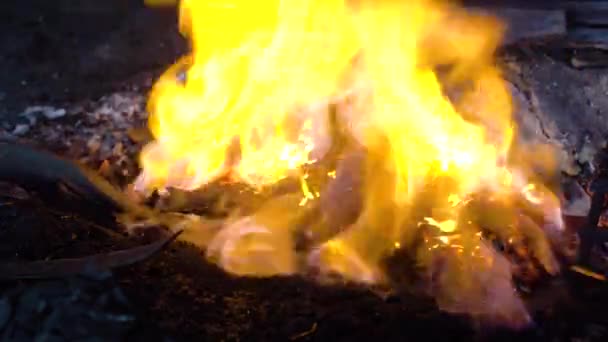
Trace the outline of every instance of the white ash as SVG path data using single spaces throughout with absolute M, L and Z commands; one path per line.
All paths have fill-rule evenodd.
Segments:
M 32 125 L 35 125 L 37 116 L 41 115 L 50 120 L 56 119 L 65 116 L 67 112 L 64 108 L 58 108 L 51 106 L 32 106 L 26 108 L 20 116 L 26 117 L 30 120 Z
M 30 140 L 40 145 L 44 148 L 61 154 L 66 157 L 74 159 L 96 168 L 108 164 L 119 169 L 120 177 L 134 177 L 137 170 L 136 160 L 143 142 L 133 139 L 132 130 L 139 127 L 144 128 L 146 124 L 147 116 L 145 109 L 146 97 L 138 92 L 122 92 L 108 95 L 97 100 L 80 102 L 75 104 L 67 105 L 61 108 L 48 106 L 33 106 L 26 108 L 20 116 L 26 121 L 19 124 L 10 131 L 3 134 L 8 138 L 16 138 Z
M 25 109 L 20 115 L 19 113 L 19 118 L 17 122 L 13 127 L 10 133 L 15 136 L 23 136 L 27 134 L 33 126 L 36 126 L 40 118 L 45 118 L 48 120 L 52 120 L 63 117 L 67 113 L 65 109 L 61 108 L 57 108 L 50 106 L 30 106 Z
M 118 128 L 130 128 L 134 120 L 146 119 L 145 106 L 146 99 L 143 95 L 134 93 L 116 93 L 102 98 L 97 102 L 97 106 L 91 111 L 86 114 L 96 120 L 109 120 Z

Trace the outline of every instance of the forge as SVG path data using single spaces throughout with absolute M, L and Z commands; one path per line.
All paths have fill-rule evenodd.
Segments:
M 7 80 L 0 133 L 1 336 L 6 340 L 99 338 L 106 339 L 314 340 L 405 339 L 419 338 L 442 339 L 603 339 L 608 333 L 606 325 L 605 206 L 607 158 L 608 73 L 604 65 L 608 27 L 599 14 L 608 8 L 592 2 L 563 4 L 503 2 L 328 0 L 211 1 L 203 0 L 157 1 L 59 3 L 55 6 L 7 6 L 7 12 L 37 19 L 8 22 L 1 43 L 29 39 L 30 45 L 7 47 Z M 95 32 L 96 21 L 116 23 L 109 32 Z M 67 55 L 78 61 L 74 71 L 65 66 Z M 79 29 L 69 25 L 84 18 L 90 22 Z M 61 34 L 73 38 L 69 44 L 56 37 Z M 576 255 L 590 255 L 583 265 Z M 44 80 L 40 72 L 57 75 Z

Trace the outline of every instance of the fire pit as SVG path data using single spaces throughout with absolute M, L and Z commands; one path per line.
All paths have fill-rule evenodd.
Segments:
M 405 6 L 396 2 L 280 1 L 253 6 L 244 1 L 222 8 L 205 1 L 182 1 L 178 29 L 191 43 L 192 51 L 159 77 L 144 75 L 129 82 L 138 86 L 112 92 L 96 99 L 30 104 L 6 125 L 0 149 L 2 260 L 3 297 L 0 303 L 0 326 L 6 339 L 98 337 L 112 339 L 158 337 L 268 340 L 274 338 L 300 340 L 383 338 L 395 340 L 426 327 L 424 335 L 431 339 L 458 338 L 599 338 L 607 334 L 601 301 L 607 295 L 600 261 L 594 260 L 595 274 L 586 269 L 569 270 L 576 254 L 576 232 L 586 219 L 601 216 L 602 173 L 603 111 L 604 71 L 574 70 L 563 52 L 603 49 L 565 35 L 568 27 L 564 8 L 524 10 L 467 9 L 449 4 L 418 0 Z M 522 12 L 548 18 L 543 26 L 514 30 Z M 136 7 L 141 22 L 174 15 Z M 593 177 L 594 205 L 584 189 Z M 572 124 L 575 109 L 584 126 Z M 135 37 L 140 24 L 127 26 Z M 571 90 L 569 102 L 557 99 Z M 593 259 L 602 258 L 602 252 L 593 250 Z M 77 330 L 64 321 L 78 322 Z

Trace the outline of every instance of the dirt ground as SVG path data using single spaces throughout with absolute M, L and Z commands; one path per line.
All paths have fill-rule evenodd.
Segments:
M 144 340 L 149 341 L 196 340 L 234 340 L 257 341 L 280 340 L 322 341 L 407 340 L 444 341 L 499 340 L 604 341 L 608 336 L 608 289 L 605 284 L 569 273 L 540 286 L 527 298 L 535 319 L 535 325 L 522 331 L 479 328 L 466 319 L 438 311 L 431 300 L 406 294 L 392 295 L 383 299 L 371 290 L 353 285 L 321 286 L 297 277 L 262 279 L 236 278 L 203 261 L 200 250 L 182 243 L 174 243 L 152 259 L 112 272 L 93 276 L 39 281 L 0 281 L 0 338 L 7 341 L 42 339 L 56 340 Z M 0 2 L 0 125 L 11 127 L 22 118 L 18 115 L 28 106 L 49 104 L 63 106 L 121 91 L 145 94 L 153 78 L 184 51 L 185 44 L 175 31 L 175 12 L 144 10 L 138 1 L 107 0 L 104 6 L 100 1 L 31 0 Z M 22 197 L 0 190 L 0 260 L 40 260 L 83 256 L 125 248 L 151 240 L 154 236 L 127 237 L 118 233 L 118 228 L 104 220 L 87 219 L 53 209 L 52 203 L 42 203 L 35 197 Z M 71 118 L 57 123 L 67 125 L 75 121 Z
M 0 118 L 11 120 L 27 106 L 43 104 L 59 104 L 102 95 L 141 84 L 141 79 L 156 74 L 173 61 L 185 47 L 184 42 L 176 32 L 176 16 L 174 10 L 154 11 L 143 8 L 141 1 L 123 0 L 96 1 L 92 0 L 73 1 L 69 0 L 48 1 L 40 0 L 2 1 L 0 5 L 0 72 L 3 76 L 0 82 Z

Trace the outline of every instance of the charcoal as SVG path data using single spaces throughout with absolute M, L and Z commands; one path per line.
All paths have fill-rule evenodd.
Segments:
M 61 341 L 82 339 L 105 340 L 123 339 L 127 336 L 135 319 L 129 308 L 129 303 L 124 301 L 124 297 L 110 279 L 96 281 L 75 278 L 62 280 L 42 282 L 26 288 L 14 288 L 6 293 L 1 302 L 7 303 L 11 300 L 14 304 L 14 313 L 0 334 L 4 340 L 29 340 L 40 339 Z

